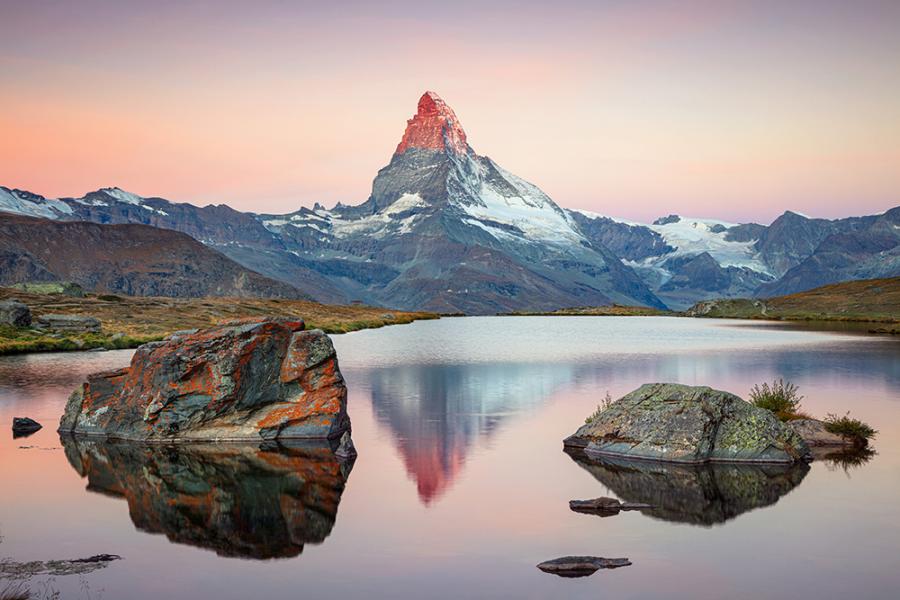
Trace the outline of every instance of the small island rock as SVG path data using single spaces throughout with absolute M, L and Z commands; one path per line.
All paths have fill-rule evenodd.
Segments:
M 29 435 L 43 428 L 41 424 L 32 419 L 27 417 L 23 418 L 19 417 L 15 417 L 13 420 L 12 429 L 14 437 L 19 437 Z
M 812 458 L 807 445 L 795 431 L 780 421 L 769 411 L 758 408 L 732 394 L 707 387 L 694 387 L 685 385 L 656 383 L 644 385 L 613 403 L 590 420 L 563 442 L 569 449 L 580 449 L 588 456 L 615 456 L 684 463 L 731 462 L 791 463 Z
M 608 558 L 589 556 L 567 556 L 539 563 L 536 567 L 545 572 L 564 577 L 583 577 L 591 575 L 599 569 L 610 569 L 628 566 L 632 564 L 628 558 Z

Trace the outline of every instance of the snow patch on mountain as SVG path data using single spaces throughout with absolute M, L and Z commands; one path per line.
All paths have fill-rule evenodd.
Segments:
M 474 176 L 468 181 L 477 191 L 473 194 L 477 202 L 456 202 L 458 206 L 472 218 L 465 221 L 477 225 L 494 236 L 506 238 L 515 237 L 514 230 L 521 231 L 527 241 L 552 244 L 559 246 L 587 243 L 569 216 L 536 186 L 508 172 L 488 159 L 490 166 L 496 170 L 515 193 L 510 194 L 500 186 L 496 186 L 488 179 L 485 166 L 467 157 L 473 166 Z M 505 225 L 515 229 L 500 227 L 491 224 Z
M 143 202 L 144 198 L 135 194 L 123 190 L 117 187 L 113 187 L 109 188 L 101 188 L 99 191 L 104 193 L 121 202 L 134 205 L 141 206 Z
M 55 219 L 59 218 L 60 214 L 70 214 L 74 211 L 64 202 L 54 199 L 49 199 L 35 195 L 23 193 L 0 186 L 0 212 L 4 212 L 36 217 Z
M 737 224 L 717 220 L 680 217 L 678 221 L 660 225 L 651 224 L 646 227 L 662 235 L 665 242 L 677 250 L 669 254 L 665 258 L 700 254 L 707 251 L 722 267 L 745 267 L 758 272 L 772 275 L 771 271 L 764 263 L 754 248 L 755 241 L 742 242 L 726 240 L 727 230 Z

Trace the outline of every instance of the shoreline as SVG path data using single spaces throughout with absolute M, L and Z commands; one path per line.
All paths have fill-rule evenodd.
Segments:
M 0 300 L 16 299 L 28 305 L 33 315 L 58 314 L 96 317 L 101 323 L 101 332 L 48 332 L 28 327 L 20 328 L 0 325 L 0 356 L 60 352 L 80 352 L 137 348 L 141 344 L 162 339 L 178 330 L 208 327 L 234 319 L 264 316 L 283 316 L 304 319 L 307 329 L 321 329 L 330 335 L 440 318 L 436 313 L 400 311 L 361 305 L 329 305 L 303 300 L 221 297 L 181 298 L 121 296 L 109 294 L 86 294 L 83 298 L 56 294 L 49 295 L 28 293 L 16 289 L 0 288 Z

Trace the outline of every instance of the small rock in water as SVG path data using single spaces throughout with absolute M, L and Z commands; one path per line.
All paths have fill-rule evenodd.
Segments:
M 42 425 L 32 419 L 15 417 L 13 420 L 12 429 L 14 438 L 30 435 L 42 429 Z
M 607 497 L 601 497 L 587 500 L 573 500 L 569 502 L 570 510 L 577 512 L 598 515 L 602 517 L 617 515 L 620 511 L 639 510 L 651 508 L 653 507 L 647 504 L 633 503 L 627 502 L 623 503 L 616 499 Z
M 611 569 L 632 565 L 628 558 L 608 558 L 588 556 L 567 556 L 543 562 L 537 565 L 540 570 L 563 577 L 583 577 L 591 575 L 599 569 Z
M 107 554 L 99 554 L 87 558 L 79 559 L 74 559 L 69 562 L 76 563 L 92 563 L 107 562 L 115 560 L 120 560 L 121 556 L 117 555 Z

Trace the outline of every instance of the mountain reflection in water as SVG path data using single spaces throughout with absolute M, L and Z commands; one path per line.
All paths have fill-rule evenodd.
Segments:
M 479 439 L 488 440 L 505 419 L 533 410 L 555 391 L 574 381 L 576 368 L 565 364 L 506 364 L 416 365 L 377 369 L 367 372 L 372 402 L 378 421 L 390 428 L 407 471 L 416 483 L 419 499 L 428 506 L 446 491 L 459 474 L 472 447 Z
M 328 445 L 273 446 L 269 447 L 208 444 L 168 446 L 131 444 L 79 439 L 63 436 L 62 440 L 67 458 L 74 469 L 88 480 L 87 490 L 127 500 L 132 521 L 137 529 L 150 533 L 163 533 L 170 541 L 213 550 L 217 555 L 258 559 L 285 558 L 300 555 L 306 543 L 319 544 L 327 538 L 335 523 L 338 506 L 353 462 L 341 462 Z
M 591 459 L 575 451 L 570 457 L 623 501 L 652 505 L 652 509 L 641 510 L 644 514 L 667 521 L 709 526 L 726 522 L 750 510 L 775 504 L 779 499 L 800 484 L 811 468 L 803 462 L 791 465 L 710 463 L 699 465 L 685 465 L 604 457 Z

